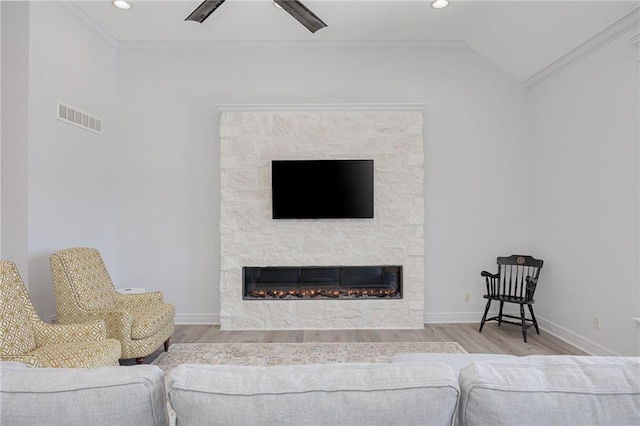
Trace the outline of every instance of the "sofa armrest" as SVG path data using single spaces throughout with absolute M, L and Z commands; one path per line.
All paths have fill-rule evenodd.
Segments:
M 43 322 L 34 325 L 36 344 L 38 347 L 60 343 L 85 342 L 103 340 L 107 338 L 107 328 L 104 320 L 92 321 L 94 322 L 66 324 L 47 324 Z
M 159 291 L 154 292 L 127 294 L 114 293 L 114 300 L 117 307 L 122 308 L 140 307 L 145 306 L 163 304 L 163 294 Z

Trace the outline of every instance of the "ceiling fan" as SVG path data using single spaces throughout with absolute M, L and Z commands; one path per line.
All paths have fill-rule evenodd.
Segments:
M 327 26 L 324 22 L 299 1 L 295 0 L 274 0 L 274 3 L 281 7 L 314 34 L 318 30 Z M 205 0 L 184 20 L 195 21 L 201 23 L 208 18 L 210 14 L 214 12 L 225 0 Z

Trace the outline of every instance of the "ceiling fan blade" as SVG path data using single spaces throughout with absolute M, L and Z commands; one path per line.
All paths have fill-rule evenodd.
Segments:
M 204 0 L 184 21 L 195 21 L 201 23 L 208 18 L 210 14 L 214 12 L 225 0 Z
M 327 26 L 324 22 L 300 2 L 296 0 L 274 0 L 274 1 L 309 30 L 314 33 L 318 30 Z

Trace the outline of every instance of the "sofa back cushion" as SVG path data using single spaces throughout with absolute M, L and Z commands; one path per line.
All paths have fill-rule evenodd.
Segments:
M 0 425 L 15 425 L 57 424 L 72 425 L 114 425 L 169 426 L 169 419 L 166 407 L 166 398 L 163 373 L 157 366 L 141 365 L 134 367 L 105 367 L 93 369 L 47 368 L 26 368 L 10 363 L 0 362 Z
M 459 423 L 463 425 L 563 425 L 623 425 L 640 424 L 640 358 L 569 356 L 530 356 L 511 360 L 487 361 L 472 364 L 462 369 L 459 378 L 462 395 L 459 410 Z
M 217 365 L 181 365 L 169 372 L 168 389 L 171 404 L 176 413 L 178 424 L 182 426 L 206 424 L 214 419 L 216 424 L 227 425 L 364 425 L 368 426 L 398 424 L 452 424 L 459 394 L 457 379 L 453 369 L 441 364 L 424 365 L 418 364 L 353 364 L 345 363 L 264 367 Z

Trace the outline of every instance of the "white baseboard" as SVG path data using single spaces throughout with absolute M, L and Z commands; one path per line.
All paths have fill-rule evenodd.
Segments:
M 551 321 L 539 317 L 537 318 L 540 329 L 574 346 L 590 355 L 597 356 L 620 356 L 620 354 L 601 345 Z
M 432 324 L 455 323 L 478 323 L 479 325 L 481 319 L 484 312 L 479 311 L 477 312 L 450 312 L 428 313 L 425 312 L 424 316 L 424 320 L 425 324 Z
M 220 318 L 219 314 L 175 314 L 175 323 L 179 325 L 220 325 Z

